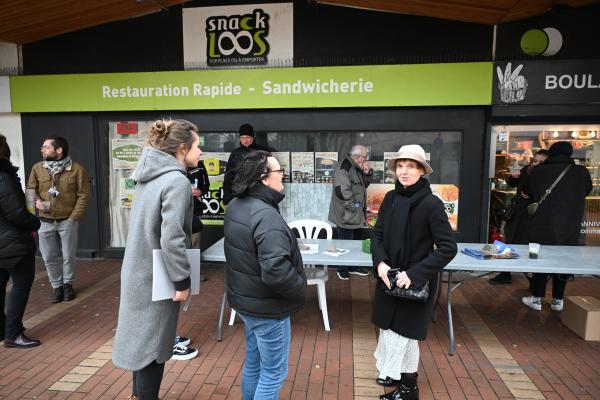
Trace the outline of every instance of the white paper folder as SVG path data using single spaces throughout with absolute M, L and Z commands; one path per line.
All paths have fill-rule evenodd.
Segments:
M 152 301 L 158 301 L 168 299 L 173 299 L 176 290 L 173 283 L 169 278 L 162 256 L 162 250 L 158 249 L 153 249 L 153 274 L 152 297 Z M 195 295 L 199 294 L 200 288 L 200 249 L 187 249 L 186 252 L 187 258 L 191 268 L 191 294 Z

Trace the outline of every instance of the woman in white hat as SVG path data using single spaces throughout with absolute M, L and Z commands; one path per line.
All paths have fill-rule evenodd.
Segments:
M 387 193 L 380 207 L 377 222 L 371 233 L 371 246 L 373 263 L 378 277 L 373 304 L 372 322 L 381 329 L 375 355 L 379 376 L 376 383 L 385 386 L 398 386 L 395 390 L 379 397 L 383 399 L 418 399 L 417 375 L 419 359 L 419 340 L 424 340 L 431 320 L 437 286 L 437 275 L 453 258 L 457 251 L 456 241 L 441 200 L 432 194 L 428 180 L 423 176 L 434 172 L 426 160 L 424 149 L 418 145 L 407 145 L 400 148 L 395 158 L 388 161 L 387 166 L 396 176 L 395 189 Z M 397 275 L 395 283 L 398 287 L 422 287 L 429 281 L 429 297 L 424 303 L 387 295 L 384 289 L 393 287 L 387 272 L 392 268 L 398 268 L 402 271 Z

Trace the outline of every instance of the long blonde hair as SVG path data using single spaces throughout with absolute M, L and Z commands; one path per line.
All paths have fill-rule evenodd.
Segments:
M 175 156 L 179 148 L 182 143 L 186 145 L 189 150 L 195 141 L 194 133 L 198 134 L 198 129 L 196 125 L 186 120 L 181 119 L 171 120 L 164 120 L 160 119 L 155 121 L 150 127 L 146 141 L 147 145 L 169 154 Z

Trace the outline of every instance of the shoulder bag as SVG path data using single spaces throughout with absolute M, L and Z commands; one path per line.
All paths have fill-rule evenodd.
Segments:
M 396 283 L 397 283 L 398 276 L 403 270 L 396 268 L 394 269 L 390 269 L 387 274 L 391 284 L 391 289 L 388 289 L 384 284 L 384 290 L 385 294 L 394 297 L 401 298 L 407 300 L 419 302 L 427 302 L 429 295 L 429 282 L 426 282 L 423 286 L 419 287 L 412 285 L 407 289 L 398 287 Z
M 552 191 L 558 183 L 564 176 L 569 169 L 573 166 L 570 164 L 565 167 L 561 173 L 552 184 L 545 192 L 542 196 L 539 202 L 532 203 L 527 206 L 527 210 L 529 217 L 533 217 L 536 213 L 538 208 L 547 197 Z

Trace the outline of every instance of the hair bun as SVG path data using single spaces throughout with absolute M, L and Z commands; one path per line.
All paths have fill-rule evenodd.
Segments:
M 156 137 L 161 139 L 167 136 L 168 134 L 168 128 L 163 120 L 158 120 L 154 122 L 152 126 L 152 130 L 153 136 L 157 136 Z

